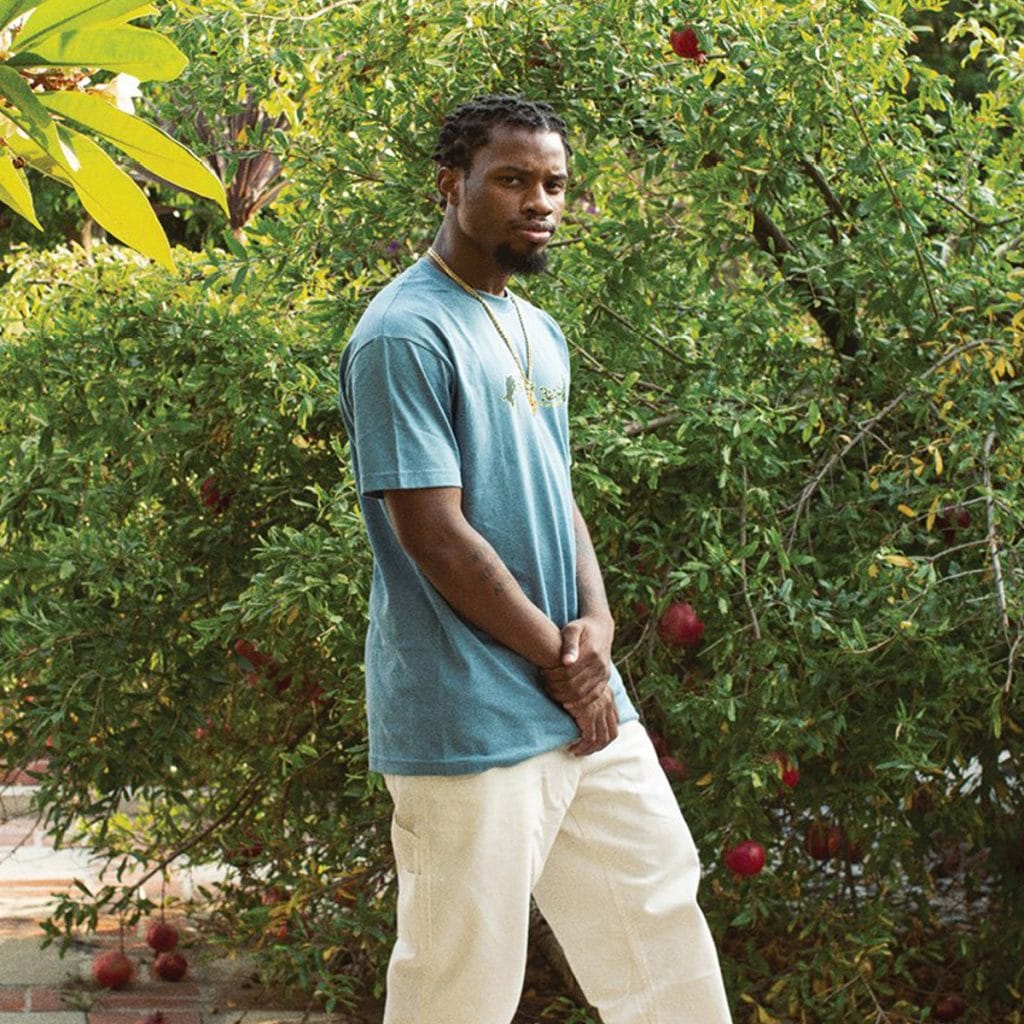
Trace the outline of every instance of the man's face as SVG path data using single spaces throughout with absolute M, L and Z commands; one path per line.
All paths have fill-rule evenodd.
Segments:
M 545 249 L 563 214 L 568 173 L 565 148 L 559 134 L 500 125 L 492 127 L 489 142 L 475 151 L 469 171 L 447 170 L 454 193 L 448 192 L 449 202 L 453 204 L 459 234 L 463 242 L 476 249 L 478 258 L 492 262 L 505 273 L 535 273 L 543 269 L 547 258 Z

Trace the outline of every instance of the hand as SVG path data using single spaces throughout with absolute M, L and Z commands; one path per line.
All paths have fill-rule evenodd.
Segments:
M 588 702 L 565 707 L 574 718 L 582 736 L 569 746 L 569 752 L 581 757 L 600 751 L 618 736 L 618 718 L 613 693 L 606 681 L 603 690 Z
M 562 650 L 560 664 L 542 671 L 544 690 L 552 699 L 573 713 L 569 705 L 582 705 L 588 703 L 597 696 L 611 676 L 611 650 L 614 628 L 610 619 L 584 617 L 567 623 L 562 631 Z

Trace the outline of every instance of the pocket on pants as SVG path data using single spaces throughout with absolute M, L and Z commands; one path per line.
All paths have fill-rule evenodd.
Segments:
M 402 826 L 393 816 L 391 826 L 391 841 L 397 869 L 400 873 L 404 872 L 413 875 L 420 875 L 423 869 L 422 864 L 422 843 L 419 837 L 409 829 Z

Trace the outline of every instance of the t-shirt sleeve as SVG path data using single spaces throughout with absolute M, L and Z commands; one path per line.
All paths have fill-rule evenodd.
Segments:
M 454 382 L 453 368 L 445 356 L 409 339 L 398 337 L 379 337 L 364 343 L 349 363 L 342 382 L 351 422 L 350 442 L 354 449 L 357 485 L 364 496 L 379 498 L 388 490 L 462 485 L 460 458 L 452 417 Z

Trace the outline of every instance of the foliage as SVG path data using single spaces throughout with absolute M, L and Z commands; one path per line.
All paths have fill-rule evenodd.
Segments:
M 269 962 L 336 997 L 383 966 L 389 904 L 384 800 L 363 764 L 359 667 L 367 563 L 333 402 L 333 361 L 369 295 L 429 241 L 437 223 L 429 151 L 444 110 L 481 90 L 520 90 L 556 101 L 574 131 L 574 190 L 550 275 L 518 285 L 561 321 L 575 354 L 574 434 L 577 493 L 598 544 L 619 624 L 618 659 L 646 719 L 690 769 L 676 788 L 707 868 L 702 900 L 721 943 L 737 1021 L 918 1021 L 943 989 L 962 991 L 980 1019 L 1018 1021 L 1024 893 L 1020 668 L 1022 626 L 1020 369 L 1023 351 L 1021 27 L 1014 5 L 930 3 L 706 0 L 686 9 L 708 62 L 676 57 L 667 38 L 682 13 L 645 0 L 586 6 L 523 0 L 327 4 L 296 17 L 285 0 L 262 4 L 178 4 L 174 30 L 191 66 L 154 96 L 162 106 L 231 117 L 251 99 L 292 126 L 280 152 L 290 187 L 240 244 L 190 259 L 182 281 L 109 255 L 91 266 L 67 252 L 24 262 L 0 297 L 9 342 L 0 375 L 4 478 L 0 542 L 8 743 L 26 759 L 54 737 L 44 797 L 57 831 L 87 821 L 98 848 L 155 867 L 180 848 L 198 861 L 227 849 L 244 862 L 218 914 L 275 951 Z M 707 626 L 702 645 L 679 653 L 658 641 L 656 620 L 671 600 L 690 600 Z M 737 880 L 720 864 L 720 849 L 748 837 L 769 850 L 763 873 Z M 805 851 L 804 832 L 815 821 L 842 830 L 840 852 L 820 862 Z M 146 828 L 117 828 L 116 806 L 128 796 L 143 802 Z M 70 928 L 115 894 L 64 904 Z M 796 788 L 780 785 L 777 750 L 800 765 Z M 229 653 L 243 636 L 280 666 Z M 320 680 L 330 703 L 301 699 L 303 677 Z M 969 71 L 969 89 L 951 80 L 950 53 Z M 290 914 L 293 930 L 269 941 L 266 926 Z M 265 907 L 258 893 L 277 884 L 290 895 Z M 340 878 L 359 896 L 331 899 Z
M 182 145 L 133 114 L 139 81 L 174 79 L 188 62 L 178 47 L 164 35 L 128 23 L 155 10 L 151 5 L 130 0 L 6 0 L 0 4 L 0 112 L 0 201 L 39 228 L 26 166 L 72 187 L 91 216 L 131 246 L 170 268 L 170 247 L 147 198 L 101 146 L 79 129 L 87 129 L 165 179 L 226 206 L 223 189 L 215 175 Z M 104 81 L 93 81 L 97 71 L 114 73 Z

